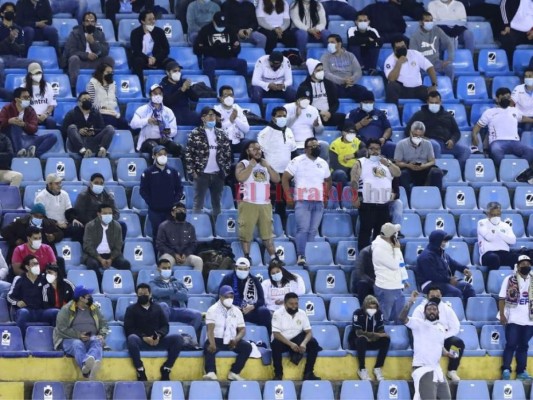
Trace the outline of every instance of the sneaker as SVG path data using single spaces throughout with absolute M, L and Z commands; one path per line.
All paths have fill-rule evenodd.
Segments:
M 218 378 L 215 372 L 210 372 L 204 375 L 203 374 L 203 379 L 206 380 L 211 380 L 215 381 L 219 379 Z
M 373 373 L 374 371 L 374 375 L 377 381 L 381 381 L 385 379 L 382 372 L 381 368 L 374 368 Z
M 240 376 L 240 375 L 230 371 L 228 374 L 227 379 L 231 381 L 244 381 L 245 379 Z
M 517 379 L 522 381 L 527 380 L 532 380 L 533 378 L 533 377 L 528 374 L 528 372 L 524 371 L 516 376 Z
M 94 365 L 91 370 L 89 375 L 89 379 L 91 380 L 95 380 L 97 374 L 101 367 L 101 361 L 99 360 L 95 360 Z
M 26 157 L 27 153 L 26 149 L 22 149 L 17 152 L 17 157 Z
M 161 381 L 170 381 L 170 375 L 171 369 L 167 367 L 164 365 L 162 365 L 160 369 L 161 375 Z
M 85 158 L 89 158 L 93 156 L 93 154 L 91 150 L 89 149 L 88 149 L 84 152 L 83 157 Z
M 142 370 L 136 370 L 137 376 L 137 381 L 147 381 L 147 378 L 144 367 L 143 368 Z
M 95 363 L 95 359 L 93 356 L 89 356 L 83 363 L 81 371 L 84 377 L 88 378 L 93 368 Z
M 461 380 L 459 376 L 457 375 L 457 371 L 453 370 L 449 371 L 448 370 L 447 377 L 453 382 L 459 382 Z
M 305 256 L 299 255 L 297 260 L 297 264 L 300 266 L 305 266 L 307 265 L 306 262 Z
M 274 381 L 283 380 L 283 375 L 281 374 L 275 374 L 273 378 Z
M 321 378 L 317 376 L 312 372 L 304 374 L 303 379 L 304 381 L 309 380 L 321 380 Z
M 106 157 L 107 154 L 107 150 L 105 148 L 101 147 L 98 152 L 97 155 L 98 157 L 102 158 Z
M 27 152 L 27 157 L 31 158 L 35 157 L 36 150 L 36 146 L 29 146 Z
M 510 370 L 508 369 L 504 369 L 502 373 L 502 380 L 510 380 Z
M 362 369 L 358 370 L 358 375 L 361 380 L 366 380 L 370 381 L 371 379 L 369 375 L 367 370 L 365 369 Z

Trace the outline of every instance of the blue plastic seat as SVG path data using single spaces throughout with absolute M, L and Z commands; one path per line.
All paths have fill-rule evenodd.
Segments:
M 64 184 L 62 188 L 68 194 L 72 204 L 76 204 L 75 203 L 79 194 L 86 189 L 81 183 L 71 182 L 68 184 Z
M 116 207 L 120 210 L 129 211 L 127 198 L 126 193 L 126 189 L 122 185 L 108 184 L 105 188 L 108 193 L 113 196 Z
M 151 74 L 146 76 L 145 85 L 145 92 L 149 94 L 150 88 L 151 86 L 155 84 L 159 84 L 165 76 L 165 74 Z
M 470 104 L 478 102 L 486 102 L 488 99 L 488 94 L 486 85 L 485 80 L 482 76 L 478 75 L 479 76 L 459 76 L 457 82 L 457 98 L 464 101 L 466 104 Z
M 518 380 L 497 380 L 493 382 L 492 399 L 495 400 L 513 399 L 517 400 L 526 400 L 525 390 L 522 382 Z
M 250 101 L 248 93 L 247 85 L 245 77 L 237 75 L 223 75 L 218 77 L 216 90 L 218 95 L 221 86 L 227 85 L 233 87 L 234 96 L 237 101 Z
M 324 301 L 321 297 L 313 295 L 304 295 L 299 297 L 299 308 L 305 310 L 308 317 L 311 323 L 328 323 L 326 314 L 326 310 Z
M 428 243 L 427 239 L 423 240 L 409 240 L 405 245 L 404 256 L 404 260 L 407 265 L 415 265 L 419 254 L 424 250 Z
M 54 17 L 52 20 L 52 26 L 56 28 L 58 32 L 59 40 L 59 45 L 62 46 L 64 45 L 73 28 L 79 25 L 78 21 L 73 18 L 58 18 Z
M 405 103 L 403 109 L 402 113 L 402 117 L 403 125 L 407 125 L 411 118 L 412 118 L 413 114 L 420 110 L 422 103 L 411 102 L 409 103 Z M 402 135 L 401 138 L 405 137 L 404 136 L 402 131 Z
M 143 382 L 125 381 L 120 381 L 115 383 L 113 394 L 113 400 L 145 400 L 147 399 L 145 387 Z
M 358 83 L 358 84 L 363 86 L 372 91 L 374 95 L 376 101 L 383 101 L 385 98 L 385 85 L 382 77 L 378 75 L 376 76 L 362 76 Z
M 51 84 L 53 91 L 54 95 L 57 100 L 62 99 L 73 99 L 70 83 L 68 75 L 64 74 L 59 74 L 47 73 L 46 78 L 47 82 Z
M 141 106 L 145 105 L 146 103 L 147 102 L 137 101 L 128 101 L 126 105 L 126 110 L 124 114 L 125 119 L 130 123 L 133 117 L 136 110 Z M 151 75 L 146 78 L 148 79 L 152 77 L 152 75 Z
M 473 33 L 474 39 L 474 44 L 477 49 L 490 48 L 494 48 L 498 46 L 495 43 L 491 26 L 489 22 L 477 21 L 468 21 L 467 24 L 467 29 Z
M 207 312 L 208 308 L 215 303 L 216 299 L 213 296 L 207 295 L 203 296 L 193 296 L 189 297 L 187 305 L 187 308 L 196 310 L 202 312 Z
M 16 88 L 21 86 L 24 83 L 26 74 L 8 74 L 5 78 L 5 89 L 12 91 Z
M 148 283 L 161 275 L 159 274 L 158 270 L 154 266 L 150 267 L 152 268 L 141 269 L 138 273 L 136 280 L 136 285 L 138 285 L 141 283 Z
M 443 209 L 442 204 L 441 196 L 440 192 L 438 188 L 433 186 L 412 186 L 410 201 L 411 208 L 424 217 L 428 213 Z
M 407 381 L 401 380 L 384 380 L 379 383 L 377 395 L 377 400 L 389 400 L 393 399 L 402 400 L 409 400 L 412 398 L 410 393 L 409 388 Z
M 120 45 L 126 47 L 130 47 L 130 39 L 131 31 L 140 26 L 140 22 L 136 19 L 121 19 L 118 23 L 118 41 Z
M 276 251 L 276 255 L 277 255 L 279 259 L 289 266 L 296 265 L 297 257 L 295 248 L 294 243 L 286 240 L 282 240 L 274 239 L 274 246 Z M 270 259 L 270 257 L 266 251 L 263 258 L 265 266 L 267 265 Z
M 19 326 L 9 325 L 5 325 L 0 328 L 2 340 L 0 344 L 0 357 L 11 358 L 24 358 L 29 356 L 29 353 L 25 350 L 24 346 L 21 332 Z
M 354 21 L 340 21 L 330 20 L 328 24 L 328 30 L 329 30 L 331 34 L 339 34 L 342 39 L 344 46 L 348 45 L 347 44 L 347 35 L 348 29 L 355 26 Z
M 438 75 L 437 78 L 438 88 L 438 92 L 440 93 L 442 101 L 445 103 L 453 102 L 457 102 L 454 95 L 453 87 L 453 83 L 448 76 L 442 75 Z M 431 86 L 431 81 L 430 76 L 426 75 L 423 80 L 423 84 L 429 87 Z
M 77 78 L 76 85 L 76 94 L 78 97 L 80 93 L 86 91 L 88 84 L 93 75 L 85 73 L 80 73 Z M 74 108 L 75 104 L 71 102 L 71 107 Z
M 208 293 L 218 296 L 218 292 L 220 285 L 221 282 L 224 276 L 233 272 L 232 270 L 210 270 L 209 273 L 206 288 Z
M 24 343 L 27 350 L 33 357 L 48 358 L 53 357 L 55 358 L 64 356 L 64 352 L 55 350 L 53 340 L 53 333 L 54 327 L 50 326 L 28 326 L 26 332 Z
M 480 340 L 481 348 L 485 349 L 489 356 L 501 357 L 506 343 L 505 332 L 505 328 L 501 325 L 496 325 L 497 322 L 494 322 L 492 326 L 488 324 L 481 327 Z
M 328 301 L 336 296 L 348 294 L 349 293 L 346 280 L 345 272 L 342 270 L 318 270 L 316 273 L 314 283 L 314 287 L 316 294 Z
M 357 298 L 352 296 L 335 296 L 330 299 L 328 314 L 329 320 L 339 327 L 344 327 L 351 324 L 353 312 L 361 307 Z
M 228 400 L 237 400 L 260 399 L 261 397 L 261 391 L 258 381 L 231 381 L 228 392 Z
M 307 242 L 305 250 L 305 257 L 308 265 L 307 269 L 312 272 L 316 271 L 319 269 L 335 269 L 339 267 L 334 264 L 333 256 L 331 246 L 328 242 L 323 241 L 321 242 Z
M 484 380 L 461 380 L 458 384 L 457 389 L 456 400 L 482 400 L 490 398 L 487 382 Z
M 501 286 L 504 279 L 509 275 L 513 274 L 513 270 L 491 270 L 488 275 L 487 284 L 487 291 L 492 295 L 498 296 L 500 292 Z
M 470 121 L 472 126 L 476 124 L 479 120 L 482 114 L 487 110 L 493 107 L 494 105 L 490 102 L 479 102 L 481 103 L 476 103 L 472 104 L 471 110 L 470 113 Z
M 74 160 L 69 157 L 51 157 L 47 159 L 44 170 L 44 175 L 47 176 L 48 174 L 55 173 L 62 177 L 64 182 L 78 181 L 77 171 Z
M 455 49 L 455 57 L 453 62 L 454 72 L 455 76 L 466 75 L 472 75 L 476 73 L 474 66 L 473 55 L 469 50 L 465 49 Z
M 132 212 L 126 212 L 126 210 L 123 210 L 120 215 L 119 219 L 126 224 L 127 228 L 127 232 L 126 237 L 129 238 L 137 238 L 142 237 L 142 232 L 140 220 L 138 215 Z
M 258 243 L 253 240 L 250 244 L 250 250 L 249 255 L 251 259 L 251 266 L 255 267 L 263 265 L 260 248 Z M 231 246 L 234 256 L 235 254 L 235 259 L 242 257 L 244 257 L 244 253 L 240 242 L 231 242 Z
M 478 204 L 479 208 L 485 210 L 489 202 L 496 202 L 500 203 L 502 210 L 510 209 L 511 204 L 508 189 L 502 186 L 487 186 L 481 186 L 478 197 Z
M 71 102 L 63 102 L 59 101 L 56 106 L 53 113 L 54 118 L 58 126 L 62 124 L 65 116 L 67 113 L 75 107 L 75 104 Z
M 141 175 L 146 170 L 147 166 L 146 160 L 144 158 L 136 157 L 128 157 L 126 158 L 119 158 L 117 165 L 117 171 L 116 169 L 118 183 L 126 187 L 131 187 L 140 185 Z
M 341 341 L 338 328 L 332 324 L 312 324 L 311 329 L 312 327 L 313 336 L 317 341 L 319 345 L 324 349 L 319 352 L 319 356 L 332 357 L 342 357 L 346 356 L 347 352 L 342 349 Z
M 188 400 L 222 400 L 222 395 L 219 381 L 192 381 L 190 387 Z
M 90 181 L 91 175 L 97 172 L 103 175 L 106 183 L 114 182 L 110 160 L 106 158 L 84 158 L 81 162 L 80 170 L 79 174 L 80 176 L 80 180 L 86 183 Z
M 503 49 L 483 49 L 479 51 L 478 60 L 478 71 L 483 74 L 487 76 L 504 75 L 511 75 L 511 72 L 509 70 L 509 65 L 506 53 Z
M 187 289 L 190 295 L 200 295 L 205 294 L 205 286 L 203 276 L 201 271 L 191 270 L 184 270 L 181 268 L 174 270 L 174 277 L 179 280 L 183 282 Z
M 523 215 L 528 216 L 533 213 L 533 189 L 529 188 L 529 186 L 520 186 L 515 189 L 513 200 L 514 209 L 518 211 Z
M 390 335 L 391 341 L 390 347 L 388 355 L 392 356 L 412 356 L 412 351 L 409 346 L 410 346 L 409 335 L 408 330 L 405 326 L 401 325 L 385 325 L 385 332 Z
M 323 214 L 320 232 L 321 236 L 325 237 L 331 243 L 336 244 L 342 240 L 355 239 L 351 215 L 347 213 L 331 212 L 326 212 Z
M 209 215 L 205 214 L 197 213 L 187 213 L 187 221 L 192 224 L 195 228 L 196 236 L 198 241 L 207 241 L 213 239 L 213 232 L 211 222 Z
M 473 188 L 468 186 L 449 186 L 446 190 L 444 205 L 451 213 L 455 215 L 459 215 L 466 212 L 471 212 L 478 209 L 477 204 L 477 200 Z
M 10 313 L 9 311 L 7 302 L 5 298 L 0 298 L 0 325 L 12 325 L 15 323 L 11 321 Z M 5 253 L 2 249 L 1 253 L 4 254 L 8 252 L 6 251 Z
M 51 46 L 29 46 L 28 51 L 27 58 L 40 61 L 42 67 L 45 72 L 56 72 L 56 71 L 60 73 L 59 68 L 57 56 L 55 49 Z M 67 87 L 70 88 L 70 85 Z
M 182 384 L 180 381 L 155 381 L 152 386 L 150 398 L 152 400 L 185 400 L 185 397 Z
M 469 130 L 470 126 L 468 122 L 466 110 L 464 104 L 458 103 L 453 103 L 447 102 L 442 105 L 444 109 L 454 117 L 460 130 Z
M 533 57 L 533 49 L 515 49 L 513 55 L 513 70 L 517 74 L 522 75 L 524 71 L 528 66 L 530 62 L 531 57 Z
M 248 70 L 248 74 L 251 75 L 259 58 L 265 55 L 264 49 L 255 47 L 242 47 L 239 54 L 239 58 L 244 59 L 247 63 Z M 309 52 L 307 57 L 310 57 Z
M 124 321 L 125 313 L 128 307 L 133 304 L 137 303 L 137 296 L 129 295 L 131 296 L 122 296 L 117 299 L 117 302 L 115 308 L 115 319 L 118 321 Z
M 477 224 L 480 219 L 486 218 L 486 215 L 480 212 L 475 213 L 465 213 L 460 215 L 458 225 L 458 235 L 465 241 L 470 244 L 477 242 Z
M 187 76 L 188 79 L 191 80 L 191 81 L 193 85 L 196 83 L 202 82 L 206 84 L 209 87 L 211 87 L 211 84 L 207 75 L 203 74 L 192 74 Z
M 169 57 L 178 60 L 184 71 L 184 77 L 187 78 L 187 73 L 201 74 L 201 71 L 198 64 L 198 57 L 194 53 L 192 47 L 186 47 L 170 46 L 170 52 Z M 241 51 L 240 57 L 244 49 L 244 47 Z
M 303 381 L 301 393 L 300 400 L 334 400 L 335 398 L 333 388 L 331 382 L 328 380 L 322 380 L 320 381 Z M 330 26 L 333 21 L 330 21 Z
M 11 186 L 0 185 L 0 206 L 4 213 L 7 210 L 17 210 L 22 208 L 22 202 L 19 190 L 17 187 Z
M 439 213 L 427 213 L 424 223 L 424 230 L 425 236 L 429 236 L 430 233 L 434 230 L 442 229 L 442 230 L 446 231 L 448 235 L 456 236 L 456 229 L 455 220 L 452 214 L 444 212 Z
M 450 241 L 449 246 L 445 251 L 450 257 L 462 265 L 471 265 L 470 252 L 467 243 L 462 241 Z
M 148 206 L 140 194 L 140 188 L 139 186 L 135 186 L 132 191 L 131 200 L 131 209 L 143 216 L 147 214 Z
M 463 304 L 461 298 L 457 297 L 443 297 L 441 301 L 447 304 L 447 305 L 451 307 L 459 320 L 460 321 L 464 321 L 465 319 L 465 313 Z
M 406 238 L 411 239 L 415 239 L 423 237 L 423 233 L 422 228 L 421 219 L 419 215 L 415 213 L 404 213 L 402 218 L 401 229 L 402 233 Z
M 169 43 L 169 45 L 184 44 L 185 42 L 183 32 L 183 28 L 180 20 L 174 19 L 158 19 L 156 22 L 156 26 L 162 28 Z M 170 10 L 169 8 L 166 10 Z
M 279 400 L 281 397 L 285 400 L 296 400 L 298 399 L 293 381 L 286 380 L 278 381 L 270 380 L 265 382 L 263 389 L 263 400 Z
M 511 212 L 504 212 L 501 217 L 503 222 L 507 223 L 511 227 L 517 239 L 525 238 L 525 229 L 523 217 L 519 213 Z
M 346 380 L 342 382 L 339 400 L 344 400 L 369 399 L 374 399 L 374 395 L 372 385 L 370 381 L 360 380 Z
M 116 95 L 119 102 L 123 102 L 125 103 L 134 100 L 142 99 L 142 92 L 141 85 L 139 79 L 136 75 L 122 74 L 115 75 L 115 80 L 117 87 Z
M 478 328 L 484 325 L 496 322 L 496 315 L 498 311 L 497 307 L 496 302 L 493 297 L 469 297 L 466 308 L 466 314 L 467 320 L 471 321 Z
M 11 164 L 11 169 L 19 172 L 23 174 L 23 179 L 20 186 L 24 187 L 32 184 L 43 184 L 44 180 L 40 160 L 37 158 L 13 158 Z
M 351 270 L 354 266 L 354 262 L 357 256 L 357 242 L 353 240 L 348 241 L 342 240 L 337 243 L 335 257 L 335 263 L 341 265 L 341 269 L 347 270 Z
M 486 351 L 480 348 L 478 336 L 477 331 L 475 326 L 469 324 L 465 324 L 460 326 L 459 332 L 457 336 L 462 339 L 465 345 L 465 349 L 463 355 L 469 357 L 469 356 L 482 357 L 485 355 Z M 461 303 L 460 298 L 453 298 L 460 303 Z
M 82 285 L 86 288 L 94 289 L 94 294 L 100 294 L 100 290 L 97 278 L 95 271 L 91 270 L 80 270 L 70 269 L 67 274 L 67 279 L 72 282 L 76 286 Z
M 122 157 L 131 157 L 132 153 L 134 153 L 134 143 L 132 135 L 129 130 L 115 130 L 115 134 L 113 136 L 112 141 L 109 147 L 108 152 L 110 157 L 114 160 L 118 159 Z
M 127 295 L 135 295 L 135 286 L 132 272 L 128 270 L 114 270 L 109 269 L 104 271 L 102 279 L 102 292 L 107 296 L 113 300 L 117 300 L 119 297 Z
M 464 172 L 465 177 L 465 181 L 469 183 L 474 189 L 478 189 L 488 184 L 494 185 L 498 185 L 494 163 L 492 159 L 476 158 L 471 158 L 466 161 Z
M 223 210 L 217 217 L 215 225 L 215 235 L 220 238 L 222 238 L 227 241 L 234 241 L 238 240 L 238 224 L 237 222 L 238 218 L 237 211 Z
M 387 47 L 383 46 L 385 47 L 380 48 L 379 54 L 378 56 L 377 67 L 381 69 L 382 71 L 384 68 L 384 64 L 386 59 L 391 55 L 393 51 L 391 47 Z
M 49 399 L 58 400 L 66 400 L 66 396 L 64 388 L 63 383 L 59 382 L 45 381 L 35 382 L 33 385 L 32 396 L 32 400 L 51 400 Z
M 100 381 L 76 381 L 74 385 L 72 396 L 72 400 L 87 400 L 102 399 L 106 399 L 106 392 L 104 383 Z
M 501 162 L 499 170 L 499 181 L 503 183 L 507 188 L 512 189 L 516 188 L 518 186 L 525 186 L 529 183 L 524 183 L 516 182 L 515 179 L 519 174 L 529 167 L 527 160 L 523 159 L 512 159 L 504 158 Z
M 83 253 L 82 246 L 79 242 L 67 240 L 63 240 L 55 244 L 55 247 L 58 255 L 64 259 L 67 270 L 74 268 L 82 268 L 81 263 L 81 258 Z
M 155 256 L 152 242 L 144 240 L 127 239 L 125 242 L 123 252 L 124 257 L 131 263 L 131 272 L 137 272 L 142 269 L 155 268 L 156 262 L 156 256 Z
M 377 109 L 384 112 L 391 125 L 392 129 L 401 129 L 402 125 L 400 119 L 399 112 L 396 104 L 390 103 L 375 103 L 375 109 Z M 348 103 L 352 109 L 355 108 L 353 104 Z
M 115 320 L 112 300 L 108 297 L 104 295 L 93 295 L 94 304 L 100 309 L 100 311 L 108 323 L 114 323 Z
M 520 78 L 514 75 L 498 75 L 493 77 L 491 88 L 491 98 L 495 98 L 496 96 L 495 94 L 498 89 L 504 87 L 508 88 L 511 90 L 520 84 Z

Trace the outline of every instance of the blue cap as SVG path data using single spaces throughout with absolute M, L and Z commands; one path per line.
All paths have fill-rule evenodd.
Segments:
M 46 216 L 46 211 L 45 206 L 41 203 L 35 203 L 32 207 L 30 213 L 33 214 L 41 214 L 44 216 Z
M 165 147 L 161 145 L 159 145 L 155 146 L 152 150 L 152 154 L 154 155 L 158 153 L 162 150 L 166 150 L 166 148 Z
M 231 286 L 227 285 L 223 285 L 219 290 L 219 296 L 225 296 L 229 294 L 234 294 L 234 292 Z
M 94 289 L 92 289 L 86 288 L 82 285 L 75 287 L 74 292 L 73 298 L 76 300 L 77 300 L 81 297 L 85 296 L 94 292 Z

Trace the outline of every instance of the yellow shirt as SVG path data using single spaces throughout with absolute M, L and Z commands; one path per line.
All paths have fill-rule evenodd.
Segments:
M 332 142 L 329 149 L 332 152 L 336 153 L 338 156 L 338 160 L 339 164 L 347 168 L 352 168 L 355 163 L 357 159 L 355 158 L 344 161 L 344 156 L 356 153 L 359 149 L 361 141 L 356 137 L 352 142 L 348 143 L 344 142 L 341 136 Z

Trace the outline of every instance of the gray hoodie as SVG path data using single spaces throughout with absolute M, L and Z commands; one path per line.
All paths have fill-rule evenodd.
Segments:
M 429 32 L 420 27 L 414 32 L 410 40 L 410 49 L 416 50 L 423 54 L 433 65 L 440 59 L 440 53 L 446 49 L 448 53 L 447 61 L 453 61 L 454 59 L 455 46 L 452 39 L 446 35 L 442 29 L 435 25 Z

